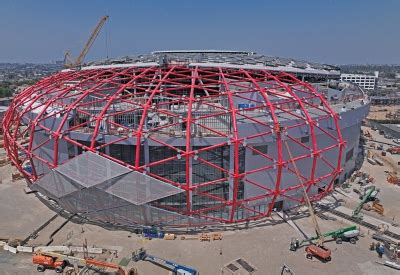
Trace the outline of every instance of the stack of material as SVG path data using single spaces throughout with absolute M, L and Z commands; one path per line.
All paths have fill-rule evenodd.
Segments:
M 393 172 L 391 173 L 389 173 L 387 177 L 387 181 L 392 184 L 399 185 L 400 185 L 400 177 L 396 174 L 398 173 Z
M 9 158 L 5 156 L 5 157 L 0 158 L 0 167 L 2 167 L 8 164 L 9 164 L 10 160 Z
M 364 172 L 358 171 L 355 173 L 355 177 L 354 181 L 356 184 L 365 185 L 370 184 L 368 183 L 372 183 L 376 180 L 369 174 Z
M 200 236 L 200 241 L 206 241 L 210 242 L 211 240 L 211 239 L 210 235 L 206 233 L 202 233 Z
M 16 181 L 23 178 L 23 175 L 18 171 L 13 171 L 12 174 L 12 181 Z
M 166 233 L 164 236 L 164 240 L 175 240 L 176 236 L 175 234 L 170 233 Z

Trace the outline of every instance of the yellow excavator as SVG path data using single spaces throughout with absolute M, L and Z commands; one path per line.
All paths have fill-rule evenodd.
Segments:
M 67 68 L 72 68 L 81 66 L 84 59 L 89 51 L 104 25 L 109 18 L 107 15 L 102 17 L 92 32 L 90 37 L 86 43 L 80 54 L 76 60 L 74 61 L 71 56 L 70 52 L 66 51 L 64 58 L 64 66 Z

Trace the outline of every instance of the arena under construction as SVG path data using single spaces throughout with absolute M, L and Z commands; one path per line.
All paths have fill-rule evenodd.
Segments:
M 340 70 L 333 66 L 260 55 L 250 52 L 222 51 L 163 51 L 145 55 L 95 62 L 76 69 L 67 69 L 45 78 L 16 95 L 4 118 L 4 138 L 7 154 L 29 183 L 31 188 L 39 192 L 68 212 L 80 215 L 91 221 L 126 226 L 193 226 L 244 222 L 269 216 L 271 212 L 291 208 L 303 203 L 303 185 L 312 200 L 319 200 L 333 190 L 334 185 L 344 181 L 355 168 L 358 153 L 361 123 L 369 111 L 369 100 L 360 88 L 352 84 L 340 82 Z M 301 177 L 296 176 L 297 167 Z

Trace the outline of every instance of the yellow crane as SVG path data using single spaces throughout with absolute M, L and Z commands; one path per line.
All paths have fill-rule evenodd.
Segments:
M 324 236 L 321 231 L 315 214 L 314 209 L 310 200 L 307 193 L 304 182 L 300 175 L 300 173 L 295 162 L 289 147 L 287 140 L 283 140 L 291 162 L 294 168 L 296 176 L 301 184 L 303 191 L 305 200 L 309 210 L 310 214 L 316 232 L 317 238 L 316 236 L 317 243 L 316 245 L 312 244 L 306 247 L 305 252 L 306 250 L 306 257 L 310 259 L 315 256 L 326 262 L 331 260 L 331 250 L 324 246 Z M 295 251 L 299 245 L 298 240 L 292 240 L 290 246 L 291 251 L 293 246 Z
M 300 173 L 294 160 L 287 142 L 288 141 L 284 140 L 284 143 L 292 164 L 294 168 L 296 176 L 301 184 L 304 195 L 305 200 L 310 213 L 311 218 L 318 238 L 317 241 L 318 246 L 323 246 L 325 240 L 323 234 L 322 234 L 318 223 L 316 217 L 314 210 L 306 190 L 305 185 L 303 180 L 300 176 Z
M 66 52 L 64 58 L 64 63 L 67 68 L 77 67 L 81 66 L 81 65 L 83 61 L 93 44 L 107 20 L 108 20 L 109 16 L 108 17 L 107 15 L 102 17 L 92 32 L 90 37 L 86 43 L 83 49 L 78 57 L 75 61 L 72 60 L 69 52 Z

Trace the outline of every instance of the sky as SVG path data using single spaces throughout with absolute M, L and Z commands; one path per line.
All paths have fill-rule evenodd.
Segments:
M 286 57 L 331 64 L 400 64 L 400 0 L 277 0 L 273 1 L 231 0 L 199 0 L 195 1 L 173 0 L 146 1 L 120 0 L 111 1 L 99 0 L 0 0 L 0 62 L 24 62 L 45 63 L 63 59 L 65 51 L 70 51 L 74 57 L 78 56 L 95 25 L 103 15 L 110 15 L 109 19 L 84 61 L 104 59 L 108 56 L 115 57 L 147 53 L 156 50 L 182 50 L 193 49 L 242 50 L 252 51 L 265 55 Z

